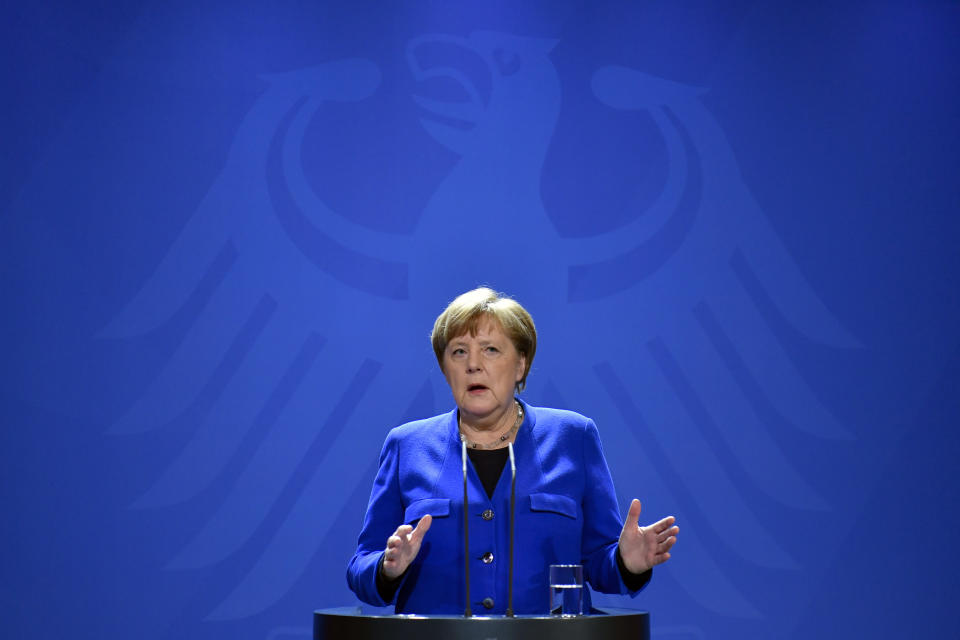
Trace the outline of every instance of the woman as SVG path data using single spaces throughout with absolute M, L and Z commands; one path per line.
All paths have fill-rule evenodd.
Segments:
M 516 456 L 515 553 L 513 579 L 513 610 L 520 614 L 546 614 L 548 599 L 548 568 L 550 564 L 583 564 L 585 581 L 600 592 L 636 594 L 649 581 L 652 567 L 669 559 L 678 531 L 671 516 L 647 527 L 639 527 L 640 501 L 632 501 L 625 524 L 621 524 L 612 481 L 593 421 L 573 412 L 529 406 L 515 395 L 524 388 L 536 350 L 536 333 L 531 316 L 515 301 L 484 287 L 459 295 L 436 320 L 430 340 L 457 407 L 448 413 L 396 427 L 387 436 L 356 552 L 348 565 L 348 584 L 361 600 L 380 607 L 393 602 L 397 613 L 463 613 L 465 606 L 465 583 L 462 442 L 469 448 L 468 499 L 470 609 L 487 614 L 506 613 L 509 579 L 510 471 L 506 464 L 510 444 Z

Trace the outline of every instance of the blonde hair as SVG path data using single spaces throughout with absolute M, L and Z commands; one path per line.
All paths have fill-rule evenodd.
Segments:
M 481 287 L 462 294 L 455 298 L 436 319 L 431 335 L 431 342 L 441 370 L 443 370 L 443 355 L 450 340 L 466 334 L 476 336 L 478 325 L 485 319 L 493 319 L 498 323 L 519 354 L 525 356 L 525 369 L 522 377 L 517 384 L 517 392 L 524 389 L 536 350 L 537 336 L 533 320 L 529 313 L 517 302 L 504 294 L 499 294 L 488 287 Z

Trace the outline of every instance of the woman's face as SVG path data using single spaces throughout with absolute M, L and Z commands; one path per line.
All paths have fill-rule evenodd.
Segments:
M 523 376 L 525 368 L 525 356 L 519 354 L 511 341 L 504 333 L 498 321 L 486 317 L 478 324 L 476 337 L 468 333 L 454 338 L 447 344 L 443 358 L 443 371 L 461 415 L 461 419 L 472 426 L 494 427 L 508 409 L 512 409 L 516 385 Z

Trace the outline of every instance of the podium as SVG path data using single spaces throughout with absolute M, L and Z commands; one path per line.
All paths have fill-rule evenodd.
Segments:
M 590 615 L 568 618 L 550 616 L 482 617 L 399 615 L 364 615 L 360 606 L 318 610 L 314 612 L 314 640 L 423 640 L 428 637 L 455 640 L 528 640 L 532 638 L 548 638 L 552 640 L 584 640 L 596 638 L 607 640 L 649 640 L 649 613 L 622 609 L 593 610 Z

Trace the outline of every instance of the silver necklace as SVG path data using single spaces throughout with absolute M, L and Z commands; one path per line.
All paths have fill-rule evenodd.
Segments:
M 468 448 L 475 449 L 494 449 L 498 447 L 515 434 L 522 422 L 523 416 L 523 412 L 522 405 L 515 401 L 517 409 L 517 416 L 514 423 L 510 429 L 503 434 L 496 440 L 488 444 L 468 441 L 462 430 L 460 418 L 460 414 L 458 410 L 458 429 L 460 432 L 460 437 L 461 441 L 466 443 Z

